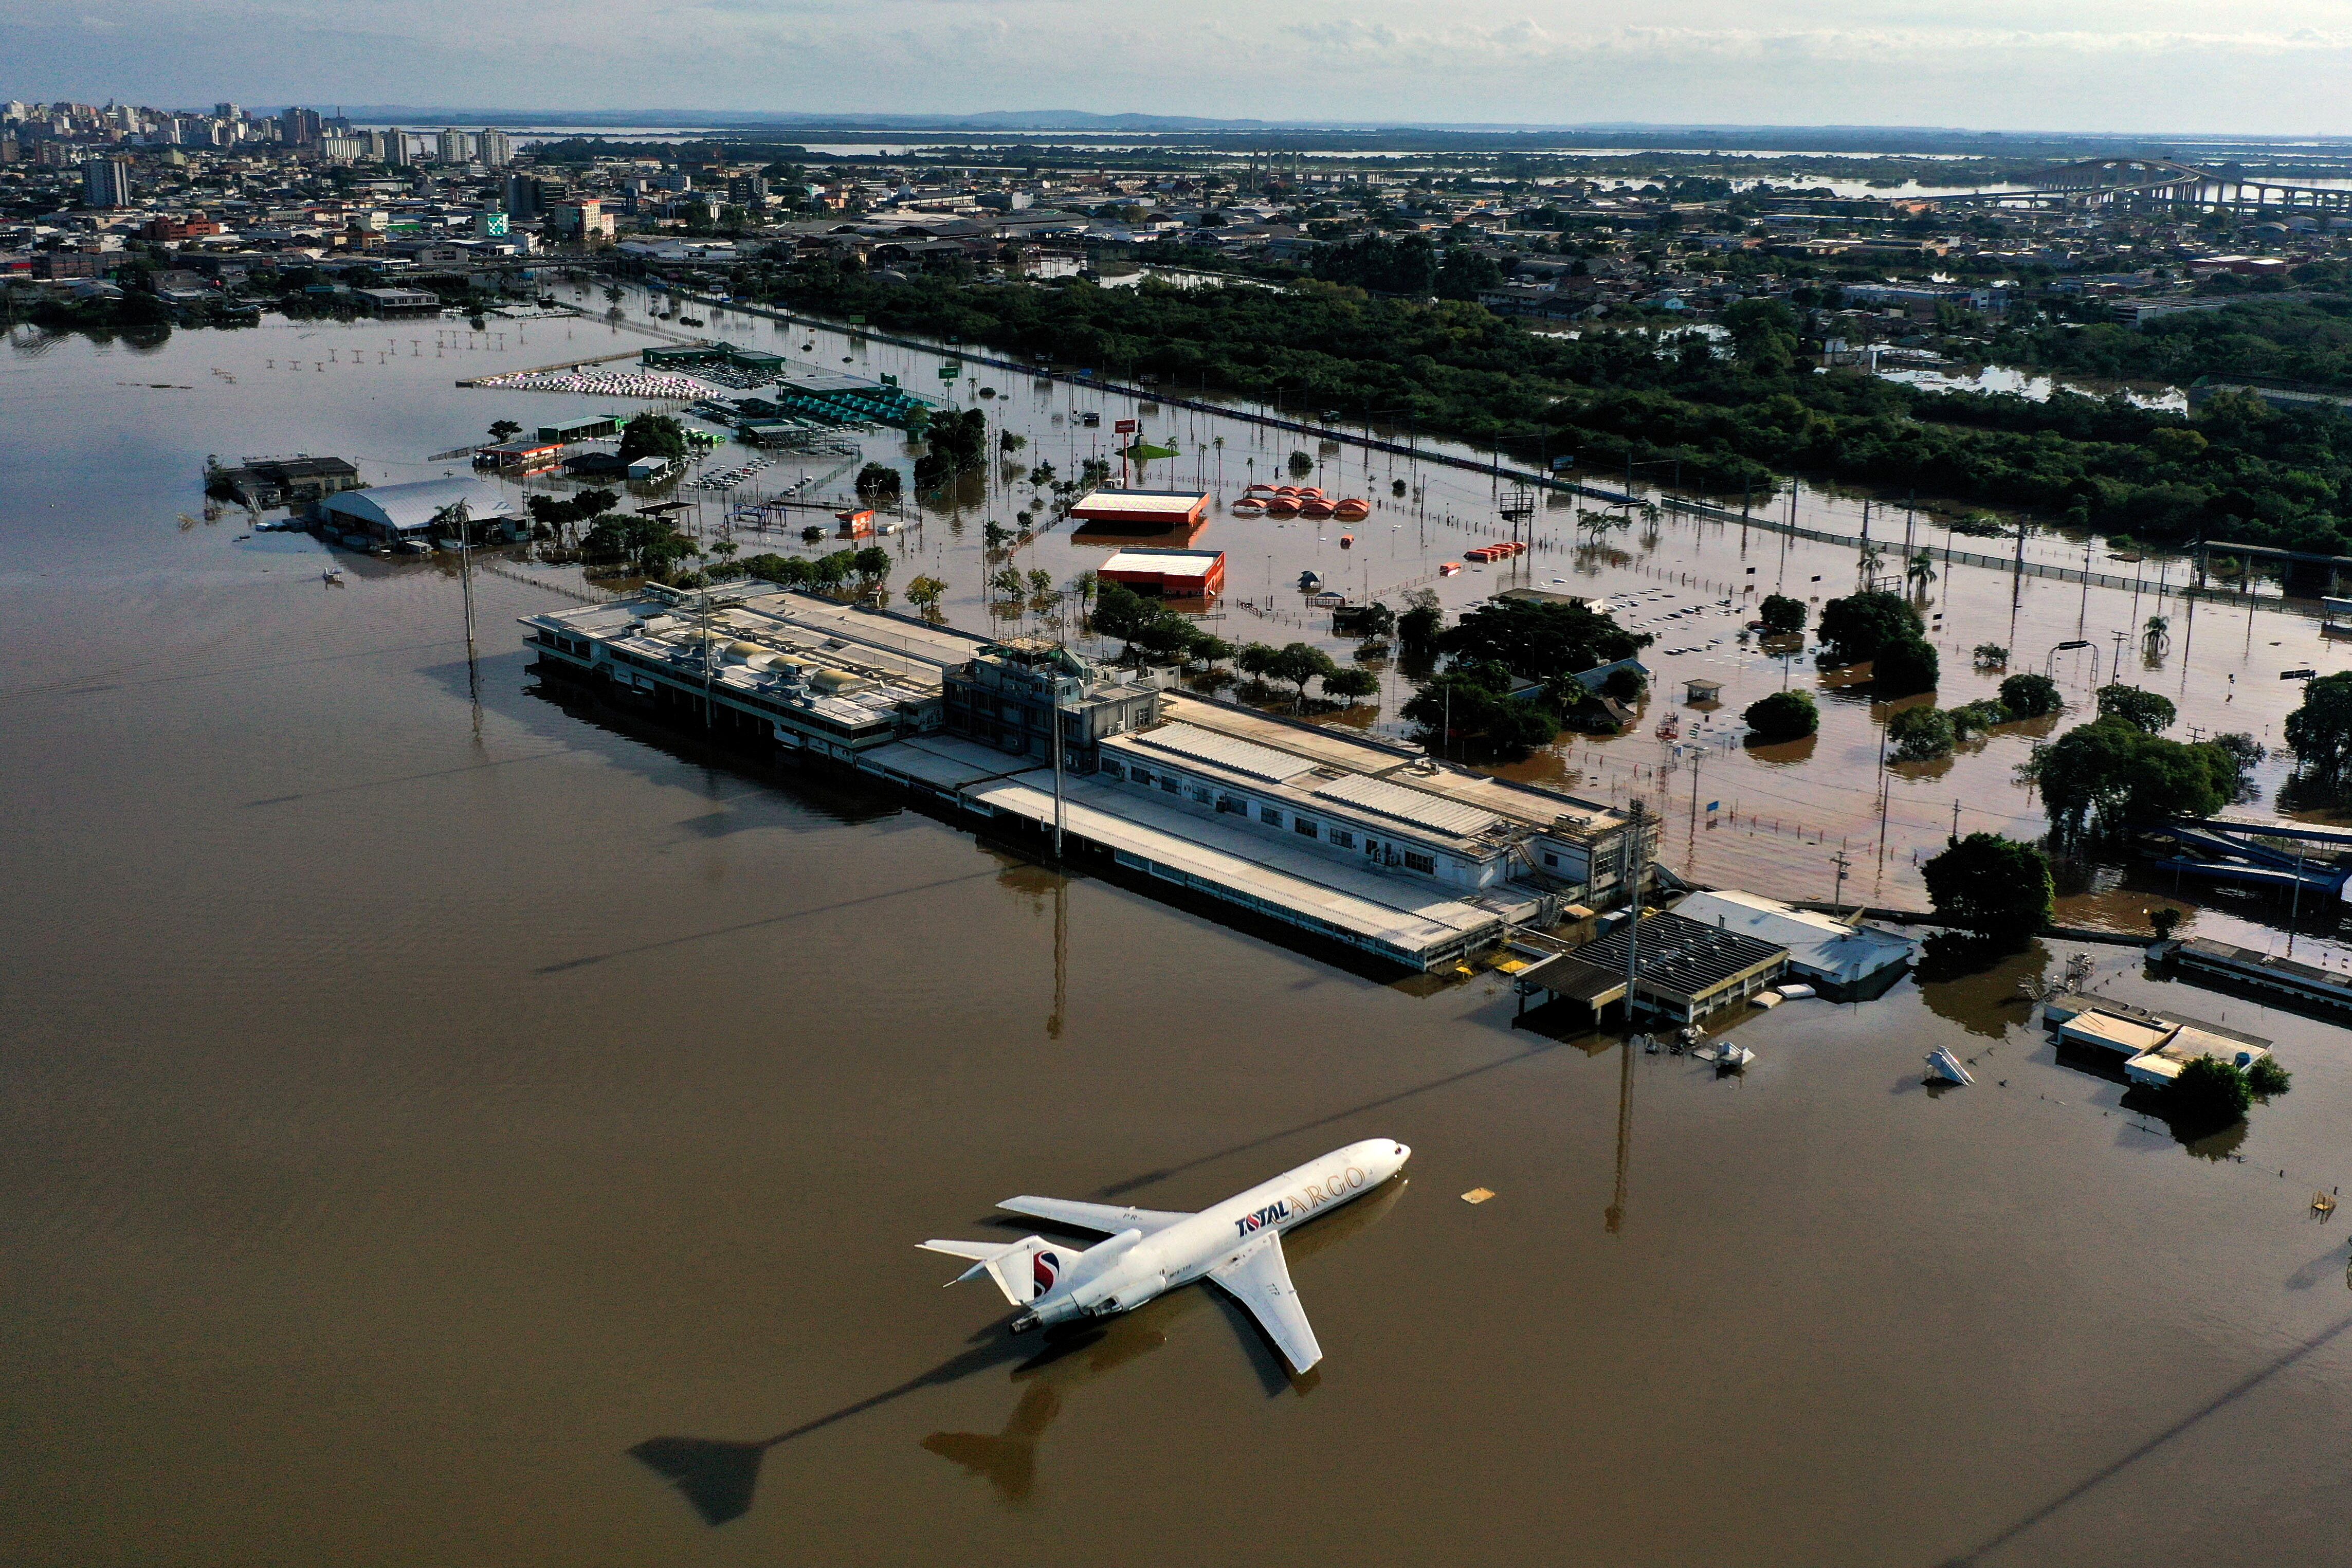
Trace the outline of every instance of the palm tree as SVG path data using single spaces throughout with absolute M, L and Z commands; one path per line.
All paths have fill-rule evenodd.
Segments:
M 1916 552 L 1907 563 L 1906 570 L 1906 578 L 1916 591 L 1924 593 L 1927 585 L 1933 583 L 1937 576 L 1930 550 L 1923 548 Z
M 1861 575 L 1866 582 L 1875 576 L 1884 556 L 1883 549 L 1877 542 L 1865 539 L 1861 544 L 1858 558 Z
M 2151 658 L 2161 658 L 2169 648 L 2168 617 L 2159 614 L 2148 616 L 2144 626 L 2141 638 L 2144 653 Z

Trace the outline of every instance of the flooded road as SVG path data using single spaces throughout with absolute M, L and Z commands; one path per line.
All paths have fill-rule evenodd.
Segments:
M 362 563 L 329 589 L 311 541 L 179 522 L 205 452 L 345 451 L 402 475 L 495 416 L 572 404 L 455 392 L 427 338 L 411 370 L 250 374 L 282 330 L 178 336 L 152 355 L 62 339 L 0 355 L 11 420 L 0 479 L 6 966 L 0 970 L 0 1234 L 11 1348 L 0 1553 L 26 1565 L 356 1560 L 395 1564 L 1004 1561 L 1862 1563 L 2333 1561 L 2345 1541 L 2352 1313 L 2343 1229 L 2308 1216 L 2309 1194 L 2344 1184 L 2352 1062 L 2337 1029 L 2143 978 L 2129 949 L 2097 950 L 2105 986 L 2275 1037 L 2296 1084 L 2229 1147 L 2183 1147 L 2105 1079 L 2060 1063 L 2011 994 L 2071 949 L 1853 1008 L 1796 1003 L 1738 1029 L 1759 1058 L 1744 1078 L 1515 1028 L 1507 984 L 1491 974 L 1422 995 L 1359 978 L 1100 882 L 1060 879 L 863 791 L 767 772 L 541 692 L 504 626 L 550 601 L 530 584 L 478 577 L 485 657 L 468 672 L 450 574 Z M 1291 1271 L 1328 1359 L 1297 1383 L 1229 1303 L 1184 1290 L 1055 1353 L 995 1334 L 1006 1310 L 916 1240 L 989 1232 L 992 1202 L 1020 1191 L 1190 1209 L 1360 1136 L 1412 1144 L 1408 1181 L 1297 1234 Z M 2158 673 L 2192 721 L 2294 621 L 2199 614 L 2195 647 Z M 1608 580 L 1633 589 L 1679 569 L 1737 582 L 1738 540 L 1669 528 Z M 1694 830 L 1696 863 L 1816 877 L 1822 846 Z M 1658 757 L 1649 731 L 1560 758 L 1595 774 Z M 1837 701 L 1811 767 L 1860 747 L 1874 713 Z M 1919 1058 L 1938 1044 L 1975 1060 L 1976 1089 L 1924 1089 Z M 1952 617 L 2007 616 L 2008 581 L 1958 578 Z M 2072 626 L 2063 584 L 2027 583 L 2021 626 Z M 1891 808 L 1933 827 L 1957 787 L 1948 774 Z M 1728 643 L 1675 666 L 1778 682 L 1779 668 L 1722 663 Z M 1968 810 L 2031 816 L 2025 798 L 1969 784 Z M 538 322 L 502 366 L 547 363 Z M 1763 782 L 1801 767 L 1735 760 Z

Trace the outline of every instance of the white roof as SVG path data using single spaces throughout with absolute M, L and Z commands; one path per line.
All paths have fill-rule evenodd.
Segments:
M 1098 573 L 1126 572 L 1179 577 L 1204 577 L 1223 558 L 1223 552 L 1213 550 L 1147 550 L 1117 552 L 1100 565 Z
M 1828 915 L 1797 909 L 1762 896 L 1725 889 L 1692 893 L 1674 907 L 1674 912 L 1690 920 L 1742 933 L 1789 950 L 1791 971 L 1836 984 L 1853 984 L 1911 956 L 1913 944 L 1906 939 L 1872 928 L 1851 926 Z
M 401 532 L 422 531 L 457 501 L 464 500 L 474 522 L 520 516 L 520 510 L 497 484 L 472 477 L 440 479 L 341 491 L 321 502 L 324 511 L 384 526 Z
M 2173 1031 L 2152 1027 L 2105 1013 L 2091 1011 L 2076 1015 L 2063 1025 L 2060 1031 L 2063 1037 L 2099 1045 L 2133 1056 L 2150 1051 L 2166 1043 Z
M 1461 837 L 1472 837 L 1499 824 L 1496 815 L 1433 793 L 1371 777 L 1353 774 L 1318 784 L 1312 793 L 1361 807 L 1375 814 Z
M 1206 502 L 1208 497 L 1205 491 L 1161 491 L 1126 489 L 1091 491 L 1073 507 L 1073 512 L 1083 513 L 1088 510 L 1113 510 L 1124 513 L 1160 513 L 1180 516 Z
M 1169 722 L 1132 737 L 1140 745 L 1202 762 L 1213 763 L 1271 784 L 1285 784 L 1313 768 L 1311 761 L 1256 742 L 1179 722 Z

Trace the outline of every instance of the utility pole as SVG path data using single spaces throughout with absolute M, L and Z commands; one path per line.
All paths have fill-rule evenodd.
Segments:
M 1628 862 L 1629 907 L 1626 970 L 1625 1019 L 1630 1032 L 1633 1022 L 1636 990 L 1643 876 L 1647 868 L 1643 803 L 1636 794 L 1628 808 Z
M 1052 727 L 1052 754 L 1055 798 L 1052 841 L 1054 858 L 1058 870 L 1063 858 L 1066 803 L 1059 658 L 1064 649 L 1057 643 L 1055 662 L 1050 679 L 1050 721 Z
M 1846 878 L 1850 865 L 1845 850 L 1845 841 L 1842 839 L 1840 851 L 1832 860 L 1836 868 L 1836 877 L 1833 890 L 1833 909 L 1843 910 L 1843 882 Z

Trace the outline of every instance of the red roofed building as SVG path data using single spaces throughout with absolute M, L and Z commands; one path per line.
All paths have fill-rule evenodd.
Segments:
M 1208 492 L 1129 489 L 1106 489 L 1090 492 L 1073 507 L 1069 515 L 1083 521 L 1111 525 L 1141 532 L 1181 530 L 1188 535 L 1204 523 L 1210 499 Z
M 1225 554 L 1222 551 L 1139 548 L 1117 552 L 1097 570 L 1098 579 L 1169 598 L 1204 599 L 1221 595 L 1225 579 Z

